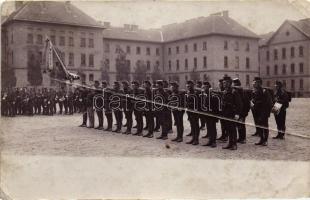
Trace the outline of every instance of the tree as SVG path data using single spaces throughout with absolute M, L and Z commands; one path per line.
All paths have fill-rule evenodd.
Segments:
M 41 58 L 39 58 L 39 54 L 37 50 L 33 50 L 35 51 L 29 51 L 28 54 L 28 64 L 27 62 L 28 68 L 28 74 L 27 72 L 28 78 L 28 82 L 33 86 L 38 86 L 42 84 L 43 76 L 42 78 L 41 63 Z
M 196 71 L 196 69 L 193 69 L 190 73 L 190 79 L 196 81 L 200 80 L 200 76 L 199 72 Z
M 143 61 L 139 60 L 136 62 L 136 66 L 134 74 L 134 80 L 139 81 L 140 83 L 146 79 L 147 72 L 147 68 L 146 64 Z
M 162 80 L 164 78 L 161 72 L 158 64 L 155 64 L 154 69 L 151 75 L 152 80 L 154 81 L 158 80 Z
M 108 70 L 109 66 L 108 68 L 109 63 L 105 60 L 106 61 L 101 61 L 101 66 L 102 64 L 101 71 L 101 80 L 104 81 L 108 82 L 109 84 L 110 79 Z
M 129 62 L 130 61 L 126 60 L 126 53 L 118 46 L 116 49 L 117 56 L 116 61 L 116 79 L 117 81 L 124 80 L 130 80 L 130 67 Z
M 11 66 L 7 65 L 6 65 L 4 61 L 1 61 L 2 65 L 1 63 L 2 70 L 1 68 L 1 86 L 4 88 L 15 87 L 17 79 L 16 78 L 14 69 Z

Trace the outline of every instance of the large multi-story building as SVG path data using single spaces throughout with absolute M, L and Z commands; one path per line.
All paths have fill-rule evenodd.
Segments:
M 260 42 L 259 56 L 260 64 L 260 75 L 262 76 L 265 86 L 273 86 L 275 80 L 282 81 L 287 90 L 290 90 L 295 97 L 310 97 L 310 18 L 296 21 L 287 20 L 280 26 L 276 32 L 266 35 Z

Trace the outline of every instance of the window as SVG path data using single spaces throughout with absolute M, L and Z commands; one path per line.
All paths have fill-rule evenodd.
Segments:
M 300 90 L 303 90 L 303 79 L 300 79 Z
M 275 65 L 274 68 L 274 75 L 277 75 L 278 73 L 278 65 Z
M 176 54 L 179 54 L 179 46 L 177 46 L 176 49 Z
M 126 46 L 126 53 L 129 54 L 130 54 L 131 50 L 130 46 Z
M 238 69 L 239 69 L 239 56 L 236 56 L 235 59 L 235 68 Z
M 224 56 L 224 68 L 228 68 L 228 57 L 226 56 Z
M 141 51 L 140 47 L 136 47 L 136 53 L 138 56 L 141 52 Z
M 198 68 L 197 67 L 197 58 L 195 56 L 194 61 L 194 69 Z
M 53 34 L 52 36 L 50 36 L 52 44 L 55 45 L 56 45 L 56 38 Z
M 80 47 L 86 47 L 86 39 L 85 38 L 81 38 L 80 45 Z
M 171 71 L 171 63 L 170 59 L 168 63 L 169 71 Z
M 64 36 L 60 36 L 59 45 L 61 46 L 65 46 L 65 37 Z
M 94 81 L 94 75 L 93 74 L 89 74 L 89 81 Z
M 285 76 L 286 72 L 286 66 L 287 65 L 283 64 L 282 69 L 282 74 L 284 74 Z
M 69 53 L 69 61 L 68 65 L 70 66 L 74 66 L 74 54 L 73 53 Z
M 295 72 L 295 64 L 293 62 L 291 65 L 291 74 L 294 74 Z
M 90 38 L 89 39 L 89 46 L 88 47 L 90 48 L 94 48 L 94 39 Z
M 151 53 L 150 52 L 150 48 L 148 46 L 146 49 L 146 55 L 150 55 Z
M 197 50 L 197 44 L 195 42 L 193 45 L 193 51 L 196 52 Z
M 246 51 L 249 52 L 250 50 L 250 46 L 248 42 L 246 44 Z
M 267 49 L 266 54 L 266 60 L 269 61 L 270 59 L 270 53 Z
M 250 58 L 248 57 L 246 57 L 246 69 L 249 69 L 250 67 Z
M 85 54 L 81 54 L 81 65 L 84 66 L 86 65 L 86 55 Z
M 147 70 L 150 70 L 150 61 L 147 61 Z
M 27 43 L 29 44 L 33 44 L 33 35 L 29 33 L 28 32 L 27 39 Z
M 169 46 L 168 51 L 168 55 L 171 55 L 171 48 Z
M 286 59 L 286 48 L 282 48 L 282 59 Z
M 203 58 L 203 67 L 206 68 L 207 68 L 207 57 L 205 55 Z
M 179 60 L 176 60 L 176 71 L 179 71 Z
M 224 50 L 228 50 L 228 41 L 224 41 Z
M 156 65 L 157 67 L 161 64 L 160 63 L 159 61 L 156 61 Z
M 188 61 L 189 60 L 185 59 L 185 70 L 188 70 Z
M 74 41 L 73 37 L 69 37 L 69 46 L 73 47 L 74 45 Z
M 291 90 L 295 90 L 295 80 L 292 79 L 291 82 Z
M 301 74 L 304 72 L 304 64 L 303 63 L 299 63 L 299 70 Z
M 207 50 L 207 42 L 203 42 L 203 50 Z
M 43 36 L 39 34 L 38 36 L 37 34 L 37 44 L 43 44 Z
M 235 41 L 235 49 L 233 50 L 238 51 L 239 49 L 239 42 L 237 41 Z
M 269 75 L 270 75 L 270 67 L 268 65 L 266 68 L 266 74 Z
M 278 58 L 278 53 L 277 49 L 274 49 L 274 60 L 277 60 Z
M 291 56 L 292 58 L 295 57 L 295 48 L 293 47 L 291 47 Z
M 246 78 L 246 86 L 249 86 L 250 82 L 250 77 L 247 73 Z
M 303 57 L 303 46 L 300 46 L 299 49 L 299 57 Z
M 184 47 L 184 52 L 187 53 L 188 51 L 188 47 L 187 43 Z
M 156 48 L 156 55 L 159 56 L 160 55 L 159 48 Z
M 92 67 L 94 66 L 94 56 L 95 55 L 91 54 L 89 56 L 89 66 Z
M 110 47 L 109 43 L 106 43 L 104 44 L 105 48 L 104 46 L 104 50 L 106 53 L 110 52 Z

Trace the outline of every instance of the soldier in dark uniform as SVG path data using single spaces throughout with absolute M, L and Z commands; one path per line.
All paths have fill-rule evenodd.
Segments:
M 116 123 L 116 129 L 112 132 L 121 133 L 122 123 L 123 117 L 121 105 L 121 99 L 123 98 L 122 93 L 123 95 L 123 91 L 120 88 L 120 83 L 116 81 L 113 86 L 113 92 L 112 99 L 110 98 L 112 102 L 112 109 L 115 117 Z
M 218 123 L 218 118 L 216 117 L 219 113 L 219 102 L 217 98 L 211 92 L 211 85 L 208 81 L 204 81 L 206 82 L 203 82 L 203 95 L 202 99 L 203 105 L 203 111 L 207 114 L 202 116 L 204 116 L 204 121 L 206 122 L 208 135 L 209 135 L 209 140 L 207 144 L 203 145 L 204 146 L 209 146 L 213 148 L 217 147 L 216 142 L 217 134 L 216 125 L 217 121 Z
M 88 91 L 86 87 L 85 88 L 86 84 L 87 83 L 83 82 L 81 87 L 79 87 L 80 92 L 79 101 L 81 105 L 81 112 L 83 113 L 82 118 L 82 125 L 81 123 L 80 127 L 86 127 L 87 125 L 87 104 L 86 106 L 87 101 Z
M 9 87 L 8 92 L 7 98 L 8 112 L 8 116 L 13 117 L 15 116 L 14 113 L 13 109 L 15 105 L 14 106 L 15 102 L 15 98 L 14 93 L 11 87 L 10 89 Z
M 137 132 L 132 135 L 138 136 L 142 136 L 143 126 L 143 108 L 141 108 L 141 104 L 139 104 L 140 101 L 136 99 L 134 101 L 133 99 L 134 105 L 134 113 L 137 126 Z M 144 96 L 144 91 L 140 88 L 138 87 L 140 86 L 139 82 L 135 81 L 132 81 L 132 90 L 134 98 L 142 98 L 143 94 Z
M 63 112 L 64 106 L 65 96 L 65 92 L 64 87 L 60 87 L 62 88 L 59 90 L 57 95 L 58 97 L 59 113 L 60 114 L 64 113 Z
M 171 128 L 173 128 L 172 113 L 170 109 L 168 109 L 168 115 L 167 113 L 168 119 L 167 117 L 168 123 L 167 121 L 168 125 L 168 133 L 173 133 L 173 129 Z M 169 89 L 169 85 L 167 81 L 165 80 L 163 80 L 163 85 L 164 89 L 168 96 L 171 94 L 171 90 Z
M 17 113 L 18 115 L 22 115 L 22 99 L 23 93 L 21 89 L 17 88 L 18 93 L 17 91 L 16 101 L 16 105 Z
M 47 114 L 52 116 L 54 113 L 55 96 L 55 95 L 52 88 L 50 88 L 48 96 L 48 109 L 49 111 L 48 110 L 49 113 Z
M 275 119 L 277 126 L 278 132 L 277 136 L 273 137 L 273 139 L 284 139 L 286 127 L 285 125 L 286 115 L 286 110 L 289 106 L 289 97 L 287 93 L 283 88 L 282 86 L 282 82 L 278 81 L 275 82 L 275 87 L 276 91 L 275 94 L 274 103 L 278 103 L 283 105 L 282 106 L 278 114 L 274 113 Z
M 69 93 L 66 89 L 64 92 L 64 101 L 63 102 L 65 114 L 67 115 L 69 110 Z
M 103 130 L 103 99 L 103 92 L 102 88 L 99 87 L 100 85 L 99 81 L 96 80 L 95 83 L 95 98 L 94 100 L 96 112 L 98 119 L 98 127 L 97 127 L 94 129 Z
M 169 102 L 174 102 L 169 105 L 176 107 L 172 109 L 172 111 L 177 131 L 177 135 L 176 138 L 172 139 L 172 141 L 177 142 L 181 142 L 183 141 L 183 137 L 184 129 L 183 120 L 185 105 L 185 96 L 186 92 L 185 91 L 181 91 L 179 90 L 179 86 L 177 82 L 172 82 L 171 85 L 171 94 L 169 97 Z
M 132 90 L 129 86 L 129 85 L 128 81 L 123 81 L 122 83 L 123 87 L 123 91 L 125 96 L 122 97 L 122 106 L 126 120 L 126 125 L 125 123 L 126 131 L 122 133 L 125 134 L 131 134 L 131 132 L 133 121 L 132 117 L 133 111 L 133 104 L 132 99 L 128 96 L 130 96 L 133 94 Z
M 148 132 L 147 134 L 142 137 L 145 137 L 151 138 L 153 137 L 154 127 L 154 119 L 153 102 L 152 104 L 153 98 L 153 92 L 151 87 L 152 85 L 150 81 L 144 81 L 144 95 L 146 100 L 147 100 L 146 104 L 146 108 L 145 112 L 147 128 Z
M 255 143 L 255 145 L 259 145 L 266 146 L 267 144 L 269 132 L 268 131 L 268 119 L 270 115 L 272 104 L 271 96 L 270 96 L 268 91 L 267 90 L 262 88 L 262 79 L 259 77 L 255 77 L 254 80 L 253 85 L 253 89 L 251 103 L 251 107 L 253 115 L 254 119 L 255 117 L 256 124 L 261 127 L 258 127 L 258 133 L 260 137 L 260 141 L 257 143 Z
M 165 90 L 163 81 L 159 80 L 158 82 L 157 80 L 157 88 L 154 99 L 155 99 L 155 103 L 156 102 L 163 105 L 158 109 L 158 113 L 161 127 L 162 132 L 161 135 L 156 139 L 160 139 L 164 140 L 168 139 L 168 137 L 167 135 L 169 131 L 172 120 L 170 122 L 169 118 L 171 114 L 171 112 L 167 106 L 166 106 L 168 103 L 168 98 L 169 94 Z M 159 105 L 157 104 L 156 108 Z
M 43 88 L 42 97 L 43 101 L 42 103 L 43 111 L 43 115 L 48 115 L 48 92 L 46 88 Z
M 112 111 L 110 104 L 110 98 L 112 94 L 110 88 L 108 88 L 108 85 L 106 81 L 102 81 L 102 86 L 104 93 L 104 110 L 107 121 L 108 126 L 107 127 L 105 130 L 106 131 L 112 131 L 113 120 Z
M 73 115 L 74 111 L 74 94 L 71 87 L 70 89 L 69 87 L 68 96 L 68 110 L 70 115 Z
M 200 118 L 200 130 L 203 130 L 205 128 L 206 124 L 204 115 L 201 115 Z M 203 85 L 202 81 L 196 81 L 196 91 L 197 89 L 200 93 L 203 89 Z M 201 138 L 207 138 L 208 136 L 208 132 L 206 135 Z
M 94 89 L 96 88 L 88 88 L 87 98 L 86 103 L 87 110 L 87 114 L 89 122 L 89 124 L 87 128 L 94 128 L 94 110 L 93 99 L 95 95 L 95 91 Z
M 199 114 L 194 111 L 199 111 L 201 110 L 200 105 L 200 94 L 196 89 L 195 91 L 194 82 L 190 80 L 191 81 L 187 81 L 187 85 L 186 104 L 186 108 L 189 109 L 187 112 L 189 123 L 190 121 L 191 132 L 192 138 L 189 142 L 185 142 L 188 144 L 197 145 L 199 144 L 199 136 L 200 132 L 199 125 L 199 120 L 200 114 Z
M 234 91 L 235 89 L 241 98 L 243 106 L 240 115 L 240 119 L 238 120 L 242 123 L 237 123 L 237 125 L 238 137 L 237 142 L 242 144 L 246 143 L 246 130 L 245 121 L 247 116 L 250 109 L 250 98 L 247 92 L 242 89 L 244 88 L 241 88 L 241 83 L 238 77 L 233 80 Z
M 154 132 L 159 132 L 160 126 L 159 114 L 158 111 L 154 110 L 153 112 L 154 112 L 155 123 Z M 157 89 L 157 86 L 156 81 L 153 81 L 152 88 L 153 94 L 155 94 Z
M 1 112 L 2 116 L 8 116 L 8 95 L 6 91 L 1 91 Z
M 241 98 L 237 92 L 232 87 L 232 79 L 227 76 L 223 78 L 223 82 L 224 90 L 222 101 L 222 113 L 223 117 L 233 120 L 238 120 L 240 119 L 240 115 L 243 108 L 241 107 L 243 106 Z M 231 121 L 224 119 L 224 127 L 228 134 L 229 142 L 227 146 L 222 148 L 224 149 L 237 150 L 237 137 L 236 126 L 236 122 Z
M 228 134 L 226 130 L 225 129 L 224 123 L 225 125 L 225 123 L 223 119 L 220 119 L 221 131 L 222 135 L 216 140 L 219 140 L 221 142 L 225 142 L 223 143 L 227 142 Z M 218 83 L 219 85 L 219 89 L 218 93 L 220 96 L 222 98 L 224 90 L 223 83 L 223 79 L 220 79 Z M 219 112 L 220 115 L 223 115 L 221 114 L 223 113 Z

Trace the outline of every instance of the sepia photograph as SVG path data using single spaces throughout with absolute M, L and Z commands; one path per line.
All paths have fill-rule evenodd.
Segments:
M 1 79 L 0 156 L 0 200 L 145 199 L 245 199 L 280 198 L 285 199 L 310 198 L 310 0 L 142 0 L 106 0 L 74 1 L 1 1 Z

